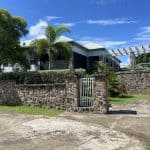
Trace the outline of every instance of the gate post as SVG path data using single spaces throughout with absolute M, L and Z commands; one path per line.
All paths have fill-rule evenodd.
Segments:
M 131 71 L 135 71 L 136 69 L 136 59 L 135 54 L 136 53 L 132 52 L 130 54 L 130 59 Z
M 98 74 L 94 75 L 95 79 L 94 88 L 95 99 L 94 104 L 94 112 L 97 113 L 104 114 L 108 113 L 109 109 L 108 96 L 108 80 L 106 76 L 107 75 L 103 75 Z
M 74 111 L 78 105 L 79 93 L 79 80 L 77 76 L 73 74 L 69 75 L 68 75 L 66 79 L 66 97 L 65 101 L 66 109 L 69 111 Z

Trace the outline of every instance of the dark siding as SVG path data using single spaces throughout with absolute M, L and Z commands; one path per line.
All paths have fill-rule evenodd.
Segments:
M 73 54 L 74 58 L 74 68 L 82 68 L 87 69 L 87 58 L 84 56 L 80 54 L 74 52 Z
M 89 57 L 89 66 L 90 68 L 95 66 L 96 62 L 100 61 L 99 60 L 99 56 L 95 56 L 93 57 Z

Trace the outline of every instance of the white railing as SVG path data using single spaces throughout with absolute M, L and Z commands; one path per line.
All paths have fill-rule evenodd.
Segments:
M 80 99 L 79 106 L 82 107 L 92 107 L 93 105 L 94 98 L 93 89 L 94 85 L 93 87 L 94 82 L 94 78 L 81 78 L 80 81 Z

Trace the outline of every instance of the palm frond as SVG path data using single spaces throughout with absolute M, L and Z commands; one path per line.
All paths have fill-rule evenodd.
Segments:
M 69 61 L 71 57 L 71 52 L 72 54 L 71 50 L 72 52 L 71 47 L 71 45 L 69 43 L 59 42 L 60 43 L 56 43 L 54 46 L 56 50 L 57 48 L 57 55 L 61 56 L 63 58 L 68 61 Z
M 70 30 L 67 26 L 61 25 L 55 28 L 56 37 L 58 37 L 64 33 L 66 32 L 70 32 Z
M 36 39 L 38 40 L 34 40 L 31 44 L 31 48 L 32 46 L 34 50 L 37 54 L 38 55 L 40 56 L 41 55 L 45 53 L 49 46 L 48 41 L 45 39 Z
M 56 32 L 54 27 L 49 25 L 46 29 L 45 31 L 45 35 L 50 45 L 53 43 L 54 43 L 54 40 L 55 42 L 57 35 L 56 37 Z

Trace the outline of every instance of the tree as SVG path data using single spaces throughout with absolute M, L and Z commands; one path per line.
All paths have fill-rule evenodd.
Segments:
M 136 62 L 137 64 L 144 63 L 150 63 L 150 53 L 146 53 L 142 54 L 136 57 Z
M 98 63 L 98 66 L 102 73 L 105 73 L 107 75 L 109 83 L 108 88 L 108 89 L 110 96 L 115 97 L 119 95 L 122 95 L 127 94 L 125 85 L 119 81 L 119 80 L 113 69 L 106 64 Z
M 39 56 L 47 52 L 48 52 L 49 58 L 49 70 L 51 67 L 51 65 L 55 60 L 58 55 L 60 56 L 61 55 L 65 60 L 69 61 L 71 56 L 71 47 L 69 43 L 63 42 L 57 42 L 58 38 L 64 33 L 66 32 L 70 32 L 70 31 L 67 27 L 63 26 L 59 26 L 55 27 L 49 25 L 46 29 L 45 32 L 46 39 L 38 39 L 33 41 L 31 45 L 32 46 L 33 46 L 36 52 Z
M 7 63 L 9 63 L 14 64 L 18 62 L 19 63 L 25 66 L 27 65 L 27 60 L 25 56 L 25 49 L 20 47 L 20 38 L 28 33 L 27 28 L 26 30 L 27 25 L 26 21 L 22 18 L 17 16 L 12 16 L 8 11 L 4 9 L 0 9 L 0 64 Z
M 33 41 L 32 40 L 31 47 L 35 50 L 33 51 L 37 53 L 36 54 L 40 57 L 41 55 L 46 53 L 46 50 L 48 47 L 49 46 L 47 40 L 45 39 L 38 39 Z

